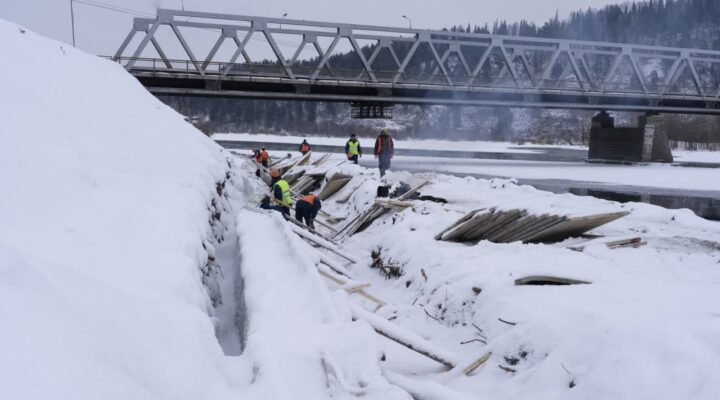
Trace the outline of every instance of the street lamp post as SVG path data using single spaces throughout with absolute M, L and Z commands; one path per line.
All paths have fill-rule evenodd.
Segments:
M 409 22 L 409 28 L 412 29 L 412 22 L 411 18 L 407 17 L 406 15 L 402 15 L 402 18 L 407 19 Z
M 286 12 L 282 15 L 281 20 L 284 19 L 285 19 L 285 17 L 289 14 Z M 282 29 L 282 25 L 280 22 L 280 29 Z
M 74 13 L 74 0 L 69 0 L 70 2 L 70 12 L 71 20 L 72 40 L 72 44 L 74 48 L 76 44 L 75 34 Z

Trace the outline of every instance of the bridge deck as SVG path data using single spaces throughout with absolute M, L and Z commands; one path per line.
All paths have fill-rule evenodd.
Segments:
M 325 101 L 355 101 L 418 104 L 437 104 L 526 107 L 543 107 L 720 114 L 720 51 L 519 37 L 342 24 L 166 10 L 159 10 L 157 19 L 136 18 L 134 27 L 114 57 L 154 93 L 179 95 L 293 99 Z M 191 28 L 214 32 L 212 47 L 202 58 L 198 58 L 181 30 Z M 247 50 L 250 39 L 264 41 L 275 56 L 274 60 L 252 59 Z M 284 55 L 275 37 L 297 36 L 297 46 L 291 58 Z M 333 68 L 334 60 L 349 54 L 357 58 L 355 69 Z M 168 39 L 182 50 L 170 57 L 166 51 Z M 138 33 L 142 37 L 130 56 L 123 56 Z M 227 43 L 234 45 L 232 55 L 221 56 L 219 49 Z M 307 48 L 316 51 L 317 56 L 303 59 L 299 56 Z M 348 43 L 347 50 L 339 51 L 339 42 Z M 331 40 L 330 44 L 323 47 L 319 38 Z M 146 56 L 154 48 L 154 56 Z

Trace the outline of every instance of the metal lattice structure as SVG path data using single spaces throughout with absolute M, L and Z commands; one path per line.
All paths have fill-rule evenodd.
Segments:
M 432 104 L 558 108 L 720 114 L 720 51 L 538 38 L 358 25 L 169 10 L 158 10 L 157 19 L 136 18 L 132 29 L 114 57 L 155 94 L 291 99 L 399 104 Z M 188 41 L 183 29 L 203 30 L 206 35 L 214 35 L 212 46 L 203 54 Z M 251 40 L 263 42 L 270 50 L 260 58 L 250 55 L 248 49 Z M 283 52 L 278 37 L 296 37 L 290 52 Z M 170 56 L 160 39 L 172 41 L 179 51 Z M 334 68 L 333 63 L 351 58 L 353 68 Z M 230 42 L 234 50 L 223 55 L 219 50 Z M 300 57 L 308 48 L 316 53 L 311 57 Z M 170 33 L 161 38 L 162 29 Z M 338 51 L 344 42 L 347 50 Z

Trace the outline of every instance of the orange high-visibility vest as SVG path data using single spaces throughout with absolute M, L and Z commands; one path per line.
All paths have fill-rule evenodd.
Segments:
M 317 198 L 317 196 L 313 194 L 308 194 L 310 195 L 303 196 L 301 200 L 306 202 L 312 205 L 314 203 Z

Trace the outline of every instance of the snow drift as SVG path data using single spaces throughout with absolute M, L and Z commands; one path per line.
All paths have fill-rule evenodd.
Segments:
M 215 191 L 215 183 L 224 178 L 228 165 L 221 149 L 184 121 L 182 117 L 150 95 L 118 65 L 83 53 L 63 43 L 48 40 L 12 24 L 0 20 L 0 121 L 0 178 L 4 189 L 0 201 L 0 380 L 0 397 L 17 399 L 64 398 L 210 398 L 230 391 L 234 387 L 207 313 L 210 306 L 205 288 L 201 284 L 199 268 L 208 258 L 201 245 L 209 233 L 208 206 Z
M 378 367 L 379 352 L 372 329 L 364 322 L 352 322 L 346 298 L 328 291 L 314 270 L 312 250 L 286 228 L 276 214 L 243 210 L 244 205 L 269 189 L 251 174 L 249 164 L 233 158 L 146 91 L 117 64 L 91 56 L 0 20 L 0 121 L 0 179 L 5 189 L 0 199 L 0 399 L 127 399 L 346 398 L 408 399 L 406 392 L 388 383 Z

